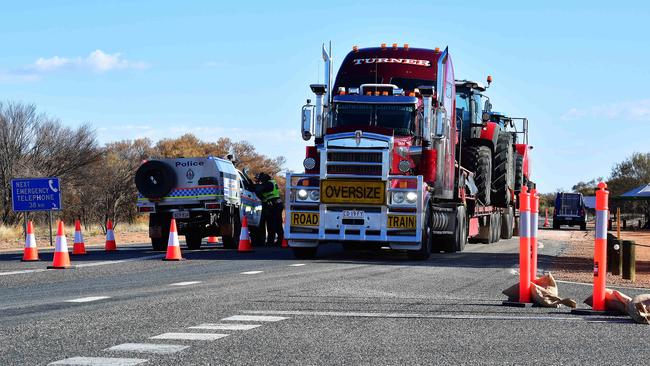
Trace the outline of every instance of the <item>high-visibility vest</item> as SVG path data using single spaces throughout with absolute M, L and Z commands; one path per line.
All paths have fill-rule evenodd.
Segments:
M 275 180 L 270 180 L 269 182 L 273 184 L 273 190 L 268 192 L 264 192 L 262 195 L 262 200 L 263 202 L 267 202 L 271 200 L 280 198 L 281 194 L 280 195 L 280 190 Z

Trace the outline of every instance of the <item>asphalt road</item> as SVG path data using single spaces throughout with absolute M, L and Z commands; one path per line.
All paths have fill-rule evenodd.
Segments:
M 67 270 L 45 270 L 52 255 L 41 251 L 42 263 L 20 263 L 20 253 L 0 253 L 0 365 L 86 364 L 205 365 L 255 364 L 260 365 L 313 364 L 531 364 L 648 363 L 650 327 L 634 324 L 625 318 L 572 316 L 567 309 L 519 308 L 501 307 L 503 289 L 517 282 L 517 242 L 515 238 L 495 245 L 469 244 L 465 253 L 433 255 L 427 262 L 413 262 L 398 252 L 343 253 L 339 246 L 321 247 L 318 260 L 295 261 L 289 250 L 277 248 L 261 249 L 247 255 L 225 250 L 184 251 L 185 262 L 162 262 L 162 254 L 150 251 L 145 245 L 110 254 L 95 250 L 80 259 L 72 258 L 78 268 Z M 576 298 L 579 303 L 590 294 L 590 286 L 560 283 L 561 296 Z M 562 243 L 545 242 L 540 255 L 541 269 L 562 247 Z M 627 289 L 623 292 L 633 296 L 640 291 Z

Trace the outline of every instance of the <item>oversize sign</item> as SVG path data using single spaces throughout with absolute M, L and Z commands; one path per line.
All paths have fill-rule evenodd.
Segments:
M 46 211 L 61 210 L 61 196 L 59 180 L 57 177 L 51 177 L 47 178 L 19 178 L 11 180 L 12 196 L 12 206 L 14 212 L 39 211 Z
M 322 180 L 320 193 L 321 197 L 321 202 L 326 203 L 370 204 L 380 205 L 385 203 L 385 182 L 381 181 L 363 180 Z

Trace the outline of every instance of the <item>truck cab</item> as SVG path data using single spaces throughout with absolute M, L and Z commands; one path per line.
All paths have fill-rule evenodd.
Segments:
M 553 214 L 553 229 L 560 229 L 562 225 L 567 225 L 571 227 L 575 226 L 579 226 L 582 231 L 586 230 L 586 224 L 587 218 L 583 195 L 580 193 L 572 193 L 558 192 L 556 196 L 555 207 Z

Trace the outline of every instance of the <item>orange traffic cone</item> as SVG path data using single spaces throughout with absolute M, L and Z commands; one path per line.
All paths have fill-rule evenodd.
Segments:
M 107 222 L 107 230 L 106 237 L 105 250 L 108 251 L 115 251 L 117 250 L 115 238 L 113 228 L 113 224 L 110 218 Z
M 245 215 L 243 218 L 238 249 L 238 252 L 252 252 L 253 250 L 250 239 L 248 227 L 247 218 Z
M 67 241 L 64 230 L 64 224 L 62 220 L 58 224 L 57 234 L 56 239 L 54 257 L 52 266 L 46 267 L 49 269 L 62 269 L 71 268 L 70 260 L 67 245 Z
M 165 261 L 178 261 L 183 260 L 180 247 L 176 225 L 175 219 L 172 218 L 170 226 L 170 231 L 169 236 L 166 257 L 162 259 Z
M 75 224 L 75 232 L 73 248 L 72 254 L 75 255 L 81 255 L 86 254 L 85 244 L 81 230 L 80 221 L 76 219 Z
M 209 236 L 207 240 L 207 243 L 212 244 L 214 244 L 218 243 L 218 240 L 216 236 Z
M 289 246 L 288 247 L 288 243 L 287 239 L 283 239 L 282 242 L 282 243 L 281 247 L 284 248 L 288 248 Z
M 27 228 L 26 238 L 25 243 L 24 253 L 22 261 L 39 261 L 39 258 L 35 240 L 35 236 L 33 232 L 33 226 L 32 221 L 29 221 Z
M 548 208 L 546 208 L 545 213 L 545 220 L 543 226 L 543 227 L 547 228 L 549 227 L 548 212 Z

